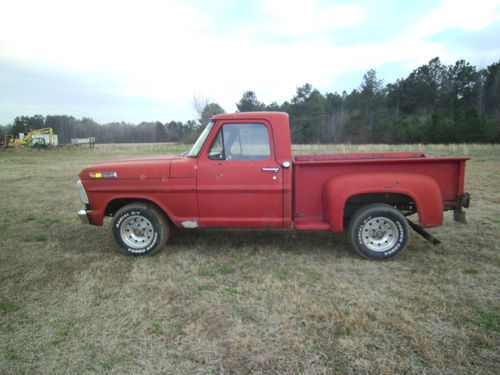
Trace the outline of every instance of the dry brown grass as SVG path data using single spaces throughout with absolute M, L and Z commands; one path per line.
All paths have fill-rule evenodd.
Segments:
M 177 231 L 164 252 L 149 258 L 128 258 L 115 251 L 107 228 L 82 226 L 74 216 L 80 205 L 75 187 L 78 170 L 92 162 L 122 155 L 179 151 L 183 146 L 145 145 L 119 145 L 77 150 L 0 153 L 0 229 L 0 373 L 194 373 L 304 373 L 308 374 L 401 373 L 500 373 L 498 347 L 500 342 L 499 247 L 496 239 L 500 229 L 500 145 L 400 146 L 375 145 L 293 146 L 297 152 L 359 152 L 375 150 L 425 150 L 434 155 L 468 154 L 474 158 L 468 165 L 466 185 L 473 198 L 467 227 L 454 222 L 448 213 L 443 226 L 432 231 L 445 242 L 436 248 L 414 235 L 407 251 L 393 261 L 380 263 L 363 260 L 350 249 L 345 236 L 325 233 L 230 231 Z

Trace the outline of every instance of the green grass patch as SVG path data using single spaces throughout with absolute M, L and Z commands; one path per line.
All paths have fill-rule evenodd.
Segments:
M 476 275 L 480 273 L 479 272 L 477 269 L 471 268 L 467 268 L 463 270 L 464 274 L 472 275 Z
M 205 284 L 198 284 L 197 287 L 198 291 L 202 292 L 205 291 L 209 290 L 212 288 L 209 285 Z
M 104 362 L 101 365 L 104 370 L 109 371 L 116 367 L 116 366 L 125 362 L 128 360 L 128 357 L 124 355 L 121 355 L 117 356 L 113 356 Z
M 235 268 L 231 266 L 227 265 L 221 265 L 216 268 L 216 272 L 221 275 L 227 275 L 234 274 L 235 272 Z
M 173 334 L 176 335 L 180 335 L 182 332 L 183 326 L 182 321 L 178 320 L 174 320 L 170 322 L 170 328 Z
M 289 271 L 286 269 L 281 268 L 277 270 L 276 270 L 274 274 L 276 277 L 277 278 L 281 280 L 285 280 L 289 278 L 290 276 Z
M 20 307 L 16 304 L 10 301 L 3 297 L 0 297 L 0 312 L 6 313 L 18 310 Z
M 210 269 L 203 265 L 198 268 L 198 275 L 204 277 L 215 277 L 217 274 L 214 270 Z
M 53 345 L 57 345 L 64 341 L 66 338 L 72 334 L 77 323 L 75 320 L 68 320 L 56 333 L 50 342 Z
M 44 242 L 48 241 L 48 236 L 43 234 L 36 234 L 34 235 L 30 235 L 23 237 L 22 241 L 25 242 Z
M 17 353 L 16 349 L 12 348 L 7 348 L 6 355 L 7 360 L 12 362 L 19 361 L 22 359 L 20 355 Z
M 48 240 L 48 237 L 45 235 L 36 235 L 34 238 L 35 241 L 38 242 L 44 242 Z
M 221 276 L 233 274 L 235 273 L 235 268 L 229 265 L 228 265 L 222 264 L 224 265 L 217 265 L 213 267 L 208 267 L 204 265 L 200 266 L 198 269 L 198 273 L 200 276 L 209 277 L 215 277 L 221 275 Z
M 486 330 L 492 330 L 500 334 L 500 311 L 492 309 L 485 309 L 477 312 L 475 316 L 472 319 L 473 322 L 482 328 Z
M 151 325 L 151 329 L 153 333 L 159 333 L 161 330 L 161 323 L 157 321 L 153 321 Z
M 236 288 L 230 287 L 225 287 L 223 290 L 225 294 L 232 296 L 237 294 L 238 292 Z
M 8 323 L 6 324 L 1 324 L 0 327 L 0 332 L 6 334 L 10 334 L 15 332 L 16 330 L 14 326 L 12 324 Z
M 58 218 L 45 217 L 37 221 L 45 228 L 49 228 L 51 225 L 56 224 L 61 222 L 62 221 Z

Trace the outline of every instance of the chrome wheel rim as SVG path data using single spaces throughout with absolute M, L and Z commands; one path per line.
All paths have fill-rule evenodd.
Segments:
M 395 222 L 385 217 L 376 217 L 367 221 L 363 226 L 361 231 L 363 244 L 371 251 L 382 252 L 389 250 L 396 244 L 399 238 L 399 231 Z
M 134 215 L 126 218 L 123 222 L 120 228 L 120 236 L 122 240 L 128 247 L 136 249 L 140 249 L 149 246 L 153 242 L 154 236 L 154 229 L 152 223 L 148 219 L 143 216 L 138 215 Z

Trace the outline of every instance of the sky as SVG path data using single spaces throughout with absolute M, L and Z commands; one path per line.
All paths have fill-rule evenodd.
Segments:
M 197 117 L 193 104 L 193 98 L 217 102 L 228 112 L 236 111 L 236 104 L 246 90 L 253 90 L 260 101 L 281 103 L 293 97 L 297 87 L 309 82 L 322 93 L 349 91 L 359 86 L 364 73 L 374 68 L 379 78 L 388 83 L 407 76 L 412 70 L 437 56 L 447 65 L 462 58 L 481 69 L 500 60 L 500 0 L 425 0 L 413 1 L 395 0 L 351 1 L 321 0 L 256 0 L 252 1 L 204 0 L 84 0 L 22 0 L 10 1 L 0 0 L 0 124 L 10 124 L 17 115 L 62 114 L 92 118 L 99 122 L 186 121 Z

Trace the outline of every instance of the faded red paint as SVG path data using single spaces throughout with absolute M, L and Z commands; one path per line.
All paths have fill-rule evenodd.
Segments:
M 139 200 L 150 201 L 163 210 L 175 225 L 182 226 L 182 222 L 197 222 L 199 227 L 280 228 L 312 229 L 342 231 L 344 207 L 349 198 L 360 194 L 381 193 L 394 193 L 406 195 L 414 201 L 418 212 L 420 225 L 429 227 L 441 225 L 443 210 L 459 207 L 459 198 L 464 192 L 464 171 L 466 158 L 427 158 L 420 152 L 306 155 L 292 157 L 290 143 L 290 132 L 287 114 L 274 112 L 256 112 L 218 115 L 213 118 L 216 123 L 197 157 L 167 156 L 122 159 L 96 164 L 81 171 L 80 177 L 90 200 L 89 221 L 95 225 L 101 225 L 108 206 L 117 199 Z M 208 158 L 208 152 L 222 124 L 235 123 L 259 123 L 266 127 L 270 141 L 271 155 L 270 160 L 213 160 Z M 119 178 L 101 179 L 89 178 L 89 172 L 116 172 Z M 261 168 L 279 168 L 279 172 L 265 172 Z M 283 168 L 284 162 L 290 162 L 290 168 Z

